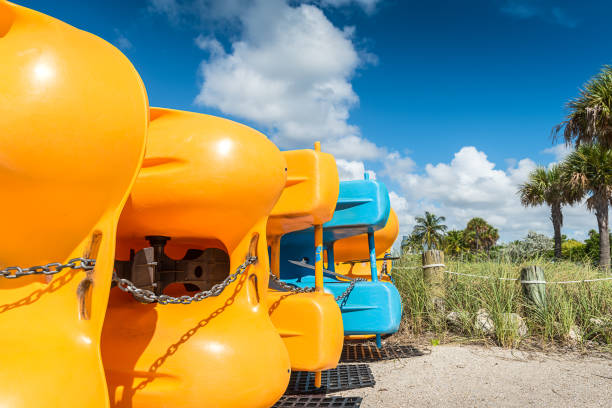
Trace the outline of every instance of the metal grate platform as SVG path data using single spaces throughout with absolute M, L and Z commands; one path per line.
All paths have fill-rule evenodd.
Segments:
M 374 344 L 362 343 L 352 344 L 345 342 L 340 361 L 345 363 L 366 362 L 373 362 L 387 360 L 415 357 L 425 355 L 422 351 L 412 346 L 406 345 L 385 345 L 379 349 Z
M 347 364 L 339 365 L 333 369 L 322 371 L 322 385 L 319 389 L 314 386 L 314 381 L 315 373 L 311 372 L 294 371 L 291 374 L 289 385 L 284 395 L 311 394 L 317 394 L 333 392 L 366 387 L 373 387 L 375 384 L 375 380 L 371 371 L 367 364 Z
M 286 408 L 309 407 L 349 408 L 356 408 L 360 407 L 362 401 L 362 397 L 339 397 L 335 396 L 331 397 L 317 396 L 283 396 L 272 408 Z

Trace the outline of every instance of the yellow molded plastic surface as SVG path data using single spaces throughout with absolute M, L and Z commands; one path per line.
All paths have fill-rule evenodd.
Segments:
M 284 341 L 289 353 L 293 370 L 310 371 L 315 371 L 333 368 L 337 365 L 343 347 L 343 329 L 341 312 L 333 296 L 329 294 L 320 292 L 308 293 L 296 293 L 269 291 L 268 298 L 268 309 L 273 322 Z
M 287 180 L 285 188 L 280 198 L 274 207 L 268 221 L 268 236 L 277 236 L 311 227 L 316 224 L 322 224 L 332 219 L 339 192 L 339 177 L 334 157 L 330 154 L 314 150 L 283 151 L 287 164 Z
M 41 407 L 107 407 L 109 403 L 99 347 L 113 269 L 117 219 L 142 161 L 148 120 L 148 103 L 145 89 L 135 69 L 120 51 L 101 39 L 48 16 L 0 0 L 0 187 L 3 197 L 0 203 L 0 269 L 10 266 L 26 267 L 54 262 L 64 262 L 74 257 L 91 257 L 98 261 L 92 273 L 66 269 L 52 277 L 38 275 L 11 279 L 0 278 L 0 406 L 36 408 Z
M 115 287 L 112 291 L 103 333 L 102 350 L 112 405 L 119 407 L 147 408 L 164 407 L 269 407 L 282 395 L 288 383 L 290 372 L 289 360 L 285 346 L 271 322 L 265 297 L 268 285 L 268 257 L 265 236 L 267 217 L 285 186 L 285 161 L 279 150 L 263 135 L 250 128 L 228 120 L 201 114 L 153 108 L 145 161 L 119 222 L 117 251 L 118 258 L 128 260 L 130 249 L 139 250 L 149 245 L 144 239 L 144 235 L 166 235 L 172 238 L 166 246 L 166 254 L 175 259 L 181 259 L 187 249 L 221 248 L 230 256 L 230 272 L 234 272 L 252 250 L 259 260 L 218 296 L 188 305 L 141 304 Z M 186 294 L 181 285 L 170 285 L 165 292 L 174 296 Z
M 351 335 L 345 336 L 345 339 L 348 340 L 361 340 L 372 339 L 376 338 L 376 335 L 371 334 L 369 335 Z
M 367 233 L 335 241 L 334 249 L 335 263 L 336 272 L 350 277 L 371 279 L 371 271 L 368 259 L 369 255 L 368 242 Z M 399 226 L 397 216 L 393 209 L 391 209 L 388 220 L 384 228 L 374 232 L 377 258 L 381 257 L 390 250 L 399 233 Z M 377 261 L 377 270 L 381 270 L 383 262 L 388 262 L 387 268 L 390 272 L 390 261 Z M 364 262 L 348 264 L 342 262 L 364 259 Z M 381 280 L 390 280 L 384 275 Z
M 316 150 L 299 150 L 283 152 L 287 163 L 287 182 L 280 199 L 275 206 L 268 220 L 268 240 L 271 246 L 272 260 L 272 272 L 278 275 L 278 254 L 280 239 L 283 234 L 322 224 L 332 219 L 339 192 L 339 179 L 335 160 L 332 155 L 321 152 L 317 145 Z M 272 320 L 284 340 L 290 355 L 292 369 L 296 370 L 317 371 L 335 367 L 340 357 L 343 339 L 343 327 L 340 309 L 332 296 L 322 292 L 303 294 L 269 291 L 269 309 Z

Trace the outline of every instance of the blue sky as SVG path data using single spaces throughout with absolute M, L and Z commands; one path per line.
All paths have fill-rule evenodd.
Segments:
M 578 88 L 604 64 L 612 62 L 612 27 L 609 23 L 612 1 L 508 0 L 457 0 L 417 2 L 394 0 L 224 0 L 56 1 L 31 0 L 18 2 L 100 36 L 119 47 L 130 58 L 145 82 L 151 105 L 218 114 L 250 125 L 270 136 L 281 148 L 306 148 L 319 138 L 336 155 L 343 178 L 358 177 L 365 167 L 388 185 L 405 234 L 411 229 L 413 217 L 428 209 L 446 217 L 450 227 L 462 228 L 472 216 L 482 216 L 499 228 L 504 241 L 524 236 L 529 229 L 551 234 L 547 209 L 522 209 L 515 194 L 516 186 L 536 164 L 548 165 L 561 157 L 567 150 L 552 143 L 549 130 L 563 119 L 565 101 L 576 95 Z M 594 216 L 581 207 L 566 210 L 566 232 L 580 239 L 595 225 Z

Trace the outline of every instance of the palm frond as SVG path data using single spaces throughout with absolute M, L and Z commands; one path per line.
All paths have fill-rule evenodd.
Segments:
M 588 145 L 597 143 L 604 147 L 612 148 L 612 66 L 604 65 L 601 71 L 596 75 L 579 90 L 579 96 L 569 101 L 566 106 L 569 112 L 565 120 L 552 129 L 553 140 L 558 140 L 561 134 L 566 144 Z

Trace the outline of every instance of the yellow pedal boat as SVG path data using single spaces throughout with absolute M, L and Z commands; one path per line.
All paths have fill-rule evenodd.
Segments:
M 341 312 L 333 296 L 322 291 L 323 268 L 322 259 L 319 265 L 321 280 L 319 290 L 309 293 L 296 293 L 288 291 L 270 289 L 268 296 L 269 313 L 288 350 L 293 370 L 308 371 L 319 371 L 335 367 L 340 357 L 343 343 L 343 329 Z M 284 234 L 322 225 L 333 217 L 339 189 L 339 179 L 335 161 L 332 155 L 320 152 L 320 145 L 317 141 L 314 150 L 283 151 L 287 164 L 287 180 L 286 185 L 268 220 L 267 232 L 271 253 L 271 269 L 273 274 L 278 277 L 283 265 L 279 265 L 280 243 Z
M 16 408 L 65 407 L 107 408 L 109 403 L 100 350 L 100 337 L 105 315 L 113 270 L 117 220 L 143 159 L 148 119 L 148 104 L 146 92 L 138 73 L 122 53 L 102 39 L 38 12 L 0 0 L 0 186 L 3 197 L 1 202 L 0 305 L 0 406 Z M 39 266 L 26 270 L 11 267 L 24 267 Z
M 187 112 L 152 108 L 145 160 L 119 222 L 117 248 L 117 273 L 156 296 L 192 297 L 197 293 L 215 292 L 216 284 L 226 282 L 220 293 L 189 304 L 142 303 L 146 296 L 124 292 L 128 285 L 121 282 L 111 292 L 102 338 L 102 354 L 110 391 L 111 405 L 115 407 L 151 408 L 160 407 L 269 407 L 284 393 L 290 377 L 289 358 L 284 344 L 270 319 L 267 298 L 269 268 L 266 235 L 267 220 L 286 183 L 285 160 L 280 151 L 263 135 L 246 126 L 213 116 Z M 238 271 L 235 280 L 224 280 Z M 256 257 L 256 263 L 249 264 L 250 257 Z
M 334 252 L 335 272 L 353 278 L 371 279 L 371 274 L 367 233 L 337 240 L 334 246 Z M 379 279 L 385 281 L 390 281 L 390 277 L 382 272 L 384 267 L 387 272 L 391 272 L 391 261 L 379 260 L 391 252 L 391 249 L 399 233 L 399 227 L 397 215 L 391 208 L 387 222 L 383 228 L 374 232 L 375 246 L 378 249 L 382 249 L 376 254 L 377 260 L 377 269 L 379 272 Z

